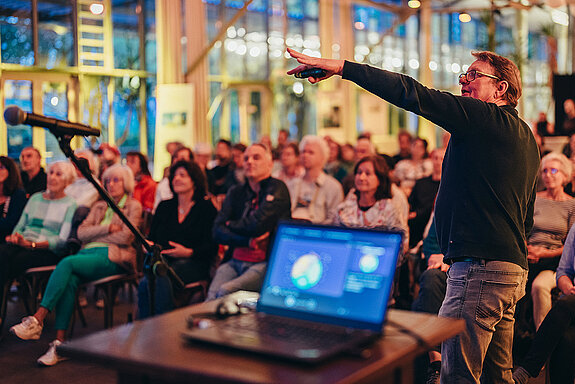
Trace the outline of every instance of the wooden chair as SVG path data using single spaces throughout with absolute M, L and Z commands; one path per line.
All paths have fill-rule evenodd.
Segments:
M 7 304 L 10 294 L 12 285 L 16 280 L 20 286 L 17 291 L 20 300 L 24 305 L 27 314 L 32 314 L 37 310 L 43 293 L 51 273 L 55 270 L 56 265 L 49 265 L 51 266 L 46 266 L 30 268 L 21 275 L 14 279 L 7 282 L 4 287 L 2 296 L 0 299 L 0 335 L 4 324 L 7 313 Z

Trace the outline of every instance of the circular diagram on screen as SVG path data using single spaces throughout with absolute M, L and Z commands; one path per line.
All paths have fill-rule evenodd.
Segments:
M 323 270 L 323 266 L 319 258 L 319 256 L 313 253 L 309 253 L 298 258 L 293 265 L 291 271 L 291 278 L 294 285 L 300 289 L 309 289 L 317 285 L 321 278 Z
M 361 271 L 365 273 L 370 273 L 375 272 L 379 265 L 379 260 L 377 256 L 370 254 L 365 254 L 360 258 L 359 265 Z

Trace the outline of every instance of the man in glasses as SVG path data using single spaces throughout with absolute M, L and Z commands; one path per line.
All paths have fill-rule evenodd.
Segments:
M 460 76 L 461 96 L 428 88 L 408 76 L 342 60 L 315 58 L 288 49 L 289 54 L 301 64 L 287 73 L 294 74 L 310 68 L 322 68 L 326 74 L 308 78 L 312 84 L 336 75 L 352 81 L 390 103 L 424 117 L 451 133 L 443 164 L 442 178 L 435 206 L 435 221 L 438 239 L 445 262 L 450 265 L 446 296 L 440 311 L 440 316 L 466 319 L 466 332 L 442 343 L 441 383 L 479 383 L 481 378 L 487 382 L 512 383 L 512 348 L 515 304 L 524 294 L 527 271 L 527 255 L 526 238 L 531 229 L 539 160 L 537 144 L 527 124 L 520 119 L 515 108 L 521 93 L 521 82 L 518 67 L 509 60 L 491 52 L 473 52 L 475 59 L 466 74 Z

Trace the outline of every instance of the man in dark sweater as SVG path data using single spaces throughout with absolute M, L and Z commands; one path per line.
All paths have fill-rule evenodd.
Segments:
M 260 291 L 267 265 L 267 256 L 266 252 L 270 233 L 274 231 L 279 220 L 291 218 L 291 203 L 288 189 L 282 181 L 271 177 L 273 163 L 271 150 L 262 144 L 253 144 L 247 148 L 244 154 L 245 173 L 247 181 L 242 185 L 235 185 L 228 192 L 223 202 L 222 208 L 218 214 L 214 223 L 213 232 L 216 243 L 230 245 L 229 253 L 231 259 L 221 265 L 217 270 L 208 291 L 207 300 L 211 300 L 239 290 Z
M 520 119 L 515 108 L 521 93 L 520 72 L 512 61 L 490 52 L 473 53 L 476 59 L 465 74 L 460 75 L 461 96 L 427 88 L 408 76 L 346 61 L 310 57 L 288 49 L 289 53 L 302 64 L 287 73 L 294 74 L 311 67 L 318 67 L 327 71 L 323 78 L 309 78 L 311 84 L 338 74 L 391 103 L 422 116 L 452 133 L 443 164 L 442 178 L 435 206 L 435 220 L 440 247 L 446 263 L 451 264 L 446 295 L 439 316 L 466 319 L 466 332 L 444 342 L 442 346 L 441 383 L 479 383 L 481 377 L 488 381 L 500 383 L 512 383 L 512 347 L 515 304 L 524 294 L 527 271 L 527 255 L 526 238 L 531 229 L 535 194 L 536 178 L 539 166 L 539 150 L 528 125 Z
M 41 165 L 41 160 L 42 160 L 40 152 L 35 148 L 30 146 L 23 149 L 20 154 L 21 176 L 24 188 L 26 192 L 26 196 L 30 197 L 32 194 L 46 190 L 47 184 L 47 175 Z

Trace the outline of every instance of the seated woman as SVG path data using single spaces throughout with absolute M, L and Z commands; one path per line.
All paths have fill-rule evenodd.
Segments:
M 137 200 L 141 203 L 142 207 L 145 212 L 153 212 L 157 183 L 152 178 L 148 166 L 148 158 L 143 154 L 136 151 L 129 151 L 126 156 L 126 163 L 133 172 L 136 183 L 133 194 L 133 198 Z
M 410 195 L 411 191 L 415 184 L 416 180 L 429 176 L 433 173 L 433 166 L 432 161 L 428 158 L 428 154 L 427 150 L 428 144 L 426 140 L 421 138 L 416 138 L 412 140 L 411 149 L 411 159 L 400 160 L 395 167 L 394 174 L 406 196 Z
M 534 223 L 532 231 L 528 239 L 528 252 L 529 272 L 527 286 L 531 286 L 531 295 L 533 302 L 533 320 L 537 330 L 551 308 L 551 290 L 556 287 L 555 274 L 563 248 L 563 244 L 570 228 L 575 222 L 575 200 L 563 191 L 563 187 L 569 180 L 571 173 L 571 163 L 564 155 L 557 153 L 550 153 L 541 160 L 541 177 L 545 186 L 545 190 L 536 194 L 533 218 Z
M 566 240 L 564 249 L 557 270 L 557 285 L 561 291 L 562 295 L 555 303 L 541 324 L 537 332 L 529 350 L 522 362 L 518 365 L 513 374 L 513 378 L 516 384 L 526 384 L 529 378 L 536 377 L 550 357 L 549 372 L 550 383 L 573 383 L 575 379 L 575 288 L 574 284 L 575 274 L 575 225 L 570 230 Z
M 409 232 L 407 222 L 409 207 L 405 196 L 402 191 L 391 182 L 387 165 L 384 159 L 376 154 L 365 157 L 358 161 L 354 168 L 354 180 L 355 188 L 350 191 L 344 201 L 338 205 L 334 224 L 353 227 L 383 228 L 403 231 L 405 236 L 403 250 L 407 249 Z
M 136 250 L 133 245 L 134 235 L 121 220 L 104 201 L 98 201 L 92 207 L 88 216 L 78 229 L 78 237 L 85 244 L 78 254 L 63 259 L 57 266 L 49 280 L 38 311 L 32 316 L 25 317 L 20 324 L 11 327 L 10 331 L 23 340 L 39 339 L 42 332 L 44 320 L 50 311 L 56 310 L 55 327 L 57 331 L 56 338 L 50 345 L 49 351 L 37 360 L 39 364 L 49 366 L 57 364 L 60 360 L 56 352 L 56 347 L 64 340 L 69 323 L 74 310 L 76 292 L 80 284 L 112 275 L 134 270 L 136 266 Z M 134 187 L 134 179 L 131 170 L 126 166 L 115 164 L 105 170 L 102 178 L 105 188 L 133 225 L 138 227 L 142 214 L 142 207 L 138 201 L 130 197 Z
M 172 166 L 169 173 L 170 186 L 175 197 L 160 203 L 152 220 L 149 238 L 150 241 L 160 245 L 163 249 L 162 254 L 166 261 L 185 284 L 209 278 L 210 269 L 217 253 L 217 246 L 212 237 L 212 228 L 217 212 L 210 200 L 206 196 L 206 177 L 197 164 L 185 161 L 179 161 Z M 173 292 L 169 278 L 165 277 L 156 277 L 155 314 L 166 313 L 174 308 Z M 146 277 L 141 281 L 138 291 L 139 318 L 144 318 L 150 316 L 148 281 Z
M 5 243 L 6 237 L 11 234 L 19 219 L 26 204 L 26 194 L 23 188 L 20 173 L 15 163 L 11 158 L 4 156 L 0 156 L 0 244 Z
M 0 297 L 2 297 L 4 286 L 14 278 L 30 268 L 57 264 L 65 254 L 67 249 L 66 244 L 70 231 L 73 216 L 76 209 L 76 203 L 73 199 L 65 195 L 64 190 L 75 178 L 75 170 L 71 163 L 65 162 L 56 162 L 49 165 L 47 179 L 47 190 L 32 195 L 26 205 L 12 233 L 5 237 L 6 243 L 0 246 Z

